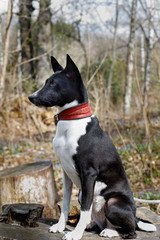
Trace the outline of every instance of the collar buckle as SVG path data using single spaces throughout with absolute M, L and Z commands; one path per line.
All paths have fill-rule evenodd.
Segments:
M 54 121 L 55 125 L 57 125 L 59 120 L 59 117 L 57 113 L 55 116 L 54 114 Z

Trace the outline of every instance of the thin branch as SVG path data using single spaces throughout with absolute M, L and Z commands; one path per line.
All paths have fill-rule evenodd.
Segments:
M 50 49 L 46 52 L 40 55 L 25 61 L 21 62 L 21 63 L 16 65 L 16 67 L 18 67 L 29 62 L 31 62 L 36 60 L 46 55 L 50 52 L 55 48 L 57 47 L 55 45 L 54 47 Z
M 134 199 L 136 202 L 145 203 L 156 204 L 160 204 L 160 200 L 151 200 L 139 199 L 134 197 Z
M 96 75 L 103 64 L 108 54 L 108 51 L 104 56 L 101 62 L 98 67 L 92 75 L 88 82 L 87 83 L 87 88 L 89 85 L 93 80 L 95 76 Z

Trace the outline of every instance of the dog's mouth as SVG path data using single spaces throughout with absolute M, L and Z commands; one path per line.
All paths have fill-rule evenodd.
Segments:
M 28 98 L 30 102 L 38 107 L 53 107 L 53 105 L 48 102 L 43 101 L 38 98 L 39 97 L 35 97 L 31 95 L 28 97 Z
M 32 95 L 31 94 L 28 98 L 30 102 L 37 106 L 40 106 L 42 104 L 39 104 L 39 102 L 36 97 L 35 97 Z
M 39 101 L 38 98 L 31 95 L 28 98 L 32 104 L 33 103 L 35 105 L 39 107 L 44 107 L 44 105 L 41 103 L 41 101 Z M 45 106 L 46 106 L 46 105 Z

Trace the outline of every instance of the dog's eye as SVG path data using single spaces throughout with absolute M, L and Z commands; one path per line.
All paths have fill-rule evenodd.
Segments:
M 50 86 L 54 86 L 55 88 L 56 84 L 55 82 L 51 82 L 50 85 Z

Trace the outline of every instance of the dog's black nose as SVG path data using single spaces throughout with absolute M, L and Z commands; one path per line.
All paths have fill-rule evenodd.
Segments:
M 33 102 L 34 97 L 35 96 L 31 95 L 27 98 L 32 102 Z

